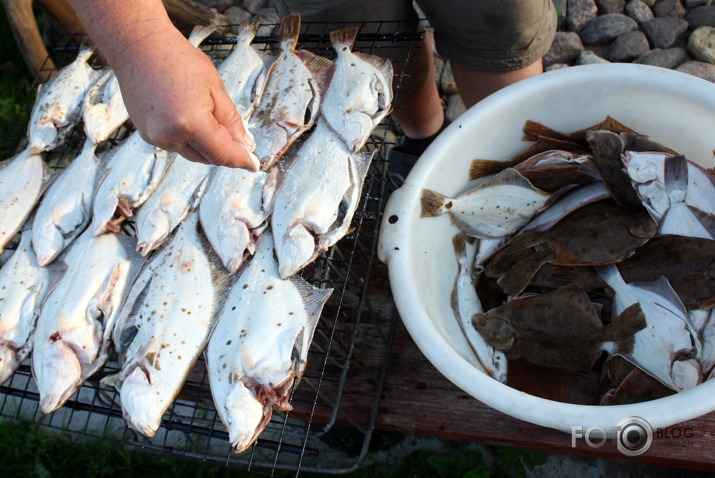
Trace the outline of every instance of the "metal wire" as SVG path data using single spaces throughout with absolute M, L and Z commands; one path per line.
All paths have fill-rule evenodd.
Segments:
M 120 366 L 111 360 L 56 412 L 46 416 L 39 411 L 39 395 L 27 360 L 0 389 L 0 416 L 32 422 L 51 429 L 61 430 L 163 453 L 169 453 L 230 467 L 271 475 L 280 470 L 294 471 L 296 477 L 302 471 L 341 474 L 356 470 L 366 456 L 375 422 L 397 316 L 381 317 L 372 305 L 369 296 L 370 279 L 376 264 L 376 245 L 387 188 L 387 152 L 393 144 L 387 134 L 397 129 L 389 118 L 372 136 L 366 147 L 376 152 L 364 186 L 362 199 L 353 219 L 351 232 L 304 271 L 303 277 L 316 286 L 335 289 L 325 307 L 308 356 L 308 366 L 303 378 L 292 390 L 291 403 L 296 411 L 275 414 L 252 448 L 241 454 L 234 453 L 212 401 L 205 364 L 199 359 L 174 403 L 165 414 L 159 430 L 153 438 L 140 437 L 128 429 L 123 419 L 118 393 L 100 382 L 102 377 L 118 372 Z M 374 371 L 374 380 L 368 418 L 356 417 L 343 407 L 343 388 L 351 378 L 351 362 L 355 357 L 357 339 L 365 332 L 378 339 L 371 352 L 379 355 L 380 369 Z M 419 34 L 389 33 L 398 29 L 394 22 L 371 22 L 370 33 L 358 35 L 353 50 L 396 58 L 394 84 L 398 93 L 411 49 L 420 38 Z M 330 447 L 324 438 L 336 423 L 352 427 L 362 440 L 358 454 L 345 456 L 338 463 L 333 458 L 327 466 L 319 459 Z M 304 23 L 297 47 L 330 58 L 336 56 L 329 39 L 330 31 L 343 27 L 346 23 Z M 80 153 L 84 139 L 82 128 L 77 126 L 62 146 L 44 156 L 46 161 L 55 172 L 63 169 Z M 72 61 L 78 52 L 81 38 L 73 35 L 63 44 L 52 49 L 50 56 L 58 68 Z M 235 37 L 209 38 L 201 48 L 218 61 L 235 46 Z M 15 149 L 1 152 L 5 159 L 24 147 L 26 124 L 18 122 L 10 127 L 3 144 L 13 144 Z M 254 45 L 267 51 L 275 49 L 277 25 L 262 25 Z M 132 131 L 129 124 L 116 133 L 107 143 L 106 148 L 116 145 Z M 44 78 L 49 78 L 54 70 L 43 70 Z M 31 109 L 34 98 L 28 98 L 27 111 Z

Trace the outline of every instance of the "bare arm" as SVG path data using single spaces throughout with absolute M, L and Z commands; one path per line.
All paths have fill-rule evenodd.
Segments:
M 160 0 L 68 0 L 90 37 L 104 55 L 117 76 L 130 117 L 144 139 L 151 144 L 180 154 L 191 161 L 252 169 L 256 168 L 247 151 L 252 147 L 252 140 L 247 136 L 241 119 L 223 84 L 220 76 L 207 56 L 189 43 L 171 22 Z

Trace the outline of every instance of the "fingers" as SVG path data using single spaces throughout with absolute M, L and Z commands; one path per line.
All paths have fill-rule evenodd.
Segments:
M 243 141 L 243 126 L 240 117 L 238 117 L 239 129 L 232 123 L 228 127 L 219 123 L 214 116 L 209 115 L 202 120 L 197 122 L 191 134 L 185 144 L 187 153 L 195 157 L 190 157 L 183 154 L 187 159 L 205 163 L 223 166 L 239 167 L 253 171 L 259 170 L 259 163 L 257 159 L 247 148 Z M 242 142 L 236 141 L 236 137 L 240 138 Z M 236 133 L 237 129 L 241 133 Z

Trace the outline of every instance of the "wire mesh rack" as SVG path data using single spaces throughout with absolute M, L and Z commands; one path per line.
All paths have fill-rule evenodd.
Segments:
M 163 417 L 161 428 L 152 439 L 135 434 L 124 423 L 118 392 L 99 382 L 103 377 L 117 372 L 120 366 L 112 359 L 56 412 L 46 415 L 39 410 L 39 397 L 28 359 L 0 389 L 0 416 L 32 422 L 48 428 L 159 452 L 173 454 L 263 474 L 312 472 L 343 474 L 358 468 L 367 454 L 374 428 L 394 332 L 398 317 L 390 302 L 385 269 L 376 256 L 376 245 L 384 203 L 390 188 L 387 154 L 394 141 L 396 126 L 389 116 L 374 132 L 365 148 L 377 151 L 363 188 L 362 199 L 353 219 L 351 232 L 301 273 L 308 283 L 335 290 L 324 309 L 309 352 L 307 371 L 291 392 L 292 412 L 274 412 L 270 423 L 253 446 L 239 455 L 233 451 L 220 418 L 214 408 L 203 358 L 195 365 L 178 397 Z M 401 89 L 405 69 L 421 35 L 414 32 L 405 33 L 399 22 L 371 22 L 362 24 L 353 50 L 392 58 L 396 73 L 393 82 L 396 95 L 410 93 Z M 298 47 L 331 59 L 335 55 L 329 39 L 330 31 L 344 27 L 345 23 L 303 23 Z M 47 153 L 44 158 L 52 170 L 60 171 L 80 153 L 84 138 L 82 126 L 78 124 L 61 147 Z M 25 146 L 26 116 L 22 116 L 6 133 L 1 157 L 8 158 Z M 73 36 L 51 49 L 50 57 L 57 69 L 73 60 L 79 49 L 81 36 Z M 201 49 L 218 61 L 234 47 L 236 38 L 229 33 L 206 40 Z M 278 44 L 277 25 L 262 25 L 253 44 L 265 50 L 275 50 Z M 105 149 L 118 144 L 132 130 L 129 124 L 109 139 Z M 334 447 L 346 429 L 351 446 Z M 48 68 L 42 71 L 48 79 L 57 70 Z M 34 97 L 28 99 L 27 113 L 31 109 Z

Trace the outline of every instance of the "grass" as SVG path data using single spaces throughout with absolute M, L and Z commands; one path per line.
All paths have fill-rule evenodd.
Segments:
M 165 477 L 179 478 L 186 477 L 219 478 L 258 476 L 253 473 L 170 454 L 151 452 L 101 439 L 87 438 L 79 434 L 64 432 L 55 432 L 38 425 L 0 417 L 0 468 L 5 476 L 16 478 L 33 477 L 43 478 L 48 477 L 98 478 L 120 476 Z M 546 453 L 499 447 L 496 451 L 496 458 L 490 466 L 479 451 L 437 453 L 425 450 L 418 450 L 395 462 L 367 464 L 348 476 L 356 478 L 378 477 L 383 478 L 459 478 L 524 477 L 526 472 L 545 462 Z M 316 478 L 330 476 L 316 473 L 299 473 L 306 478 Z M 278 476 L 293 476 L 295 473 L 281 472 Z

